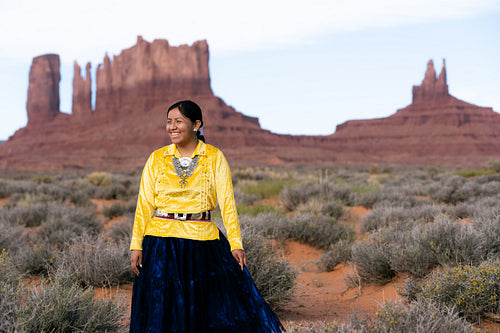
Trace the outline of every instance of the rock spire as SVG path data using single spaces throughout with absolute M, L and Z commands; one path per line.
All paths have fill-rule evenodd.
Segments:
M 425 74 L 424 80 L 422 82 L 420 86 L 413 86 L 413 103 L 417 103 L 428 102 L 432 100 L 437 101 L 441 101 L 446 100 L 449 96 L 446 73 L 446 66 L 444 58 L 443 63 L 442 71 L 437 79 L 436 74 L 434 67 L 433 60 L 429 60 Z
M 91 87 L 92 83 L 91 76 L 91 66 L 90 62 L 86 64 L 85 77 L 84 79 L 81 75 L 81 68 L 75 60 L 74 65 L 73 90 L 72 109 L 72 114 L 76 117 L 80 118 L 84 118 L 90 115 L 92 111 L 91 100 L 92 96 Z
M 60 62 L 59 55 L 55 54 L 46 54 L 34 58 L 31 67 L 29 74 L 29 83 L 27 101 L 26 105 L 29 125 L 35 125 L 49 121 L 55 118 L 59 112 L 60 103 L 59 94 L 59 83 L 61 78 L 60 73 Z

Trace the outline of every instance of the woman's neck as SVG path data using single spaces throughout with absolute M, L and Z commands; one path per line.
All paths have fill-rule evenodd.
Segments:
M 187 144 L 182 146 L 178 145 L 176 145 L 177 149 L 182 157 L 191 157 L 195 150 L 198 144 L 198 140 L 193 140 L 193 141 Z

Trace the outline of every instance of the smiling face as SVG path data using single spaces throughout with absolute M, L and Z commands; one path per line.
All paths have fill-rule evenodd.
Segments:
M 172 142 L 173 143 L 180 147 L 187 146 L 194 144 L 198 141 L 196 137 L 195 132 L 200 126 L 198 119 L 194 124 L 190 119 L 186 117 L 180 112 L 178 108 L 174 108 L 168 112 L 166 129 L 169 136 Z

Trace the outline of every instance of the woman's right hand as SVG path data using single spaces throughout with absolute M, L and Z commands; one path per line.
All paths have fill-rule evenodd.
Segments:
M 131 259 L 130 259 L 132 270 L 138 277 L 140 273 L 139 268 L 140 267 L 142 267 L 142 250 L 132 250 L 131 253 Z

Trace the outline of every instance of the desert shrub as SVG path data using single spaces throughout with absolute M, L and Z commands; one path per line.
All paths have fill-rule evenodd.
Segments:
M 345 184 L 336 184 L 334 185 L 330 184 L 331 189 L 329 190 L 331 191 L 330 196 L 341 202 L 343 205 L 348 206 L 354 206 L 355 204 L 355 196 L 351 189 L 351 187 Z
M 241 189 L 235 188 L 234 191 L 235 202 L 239 205 L 253 205 L 258 199 L 259 201 L 259 196 L 256 194 L 249 194 L 240 190 Z
M 460 202 L 468 201 L 472 199 L 497 193 L 494 186 L 489 186 L 488 182 L 484 183 L 484 179 L 474 178 L 468 180 L 460 176 L 450 176 L 449 178 L 445 179 L 440 182 L 435 184 L 433 190 L 431 190 L 429 194 L 432 198 L 444 203 L 455 205 Z
M 500 214 L 495 217 L 472 220 L 472 224 L 474 228 L 478 233 L 478 244 L 479 254 L 481 259 L 494 258 L 500 256 Z
M 363 330 L 359 330 L 354 327 L 349 323 L 341 323 L 331 322 L 331 323 L 320 321 L 314 322 L 303 322 L 299 323 L 289 322 L 286 325 L 286 332 L 289 333 L 357 333 L 368 332 Z
M 428 274 L 430 270 L 436 266 L 441 265 L 476 262 L 480 259 L 481 255 L 479 250 L 480 238 L 477 231 L 471 226 L 451 221 L 444 217 L 439 217 L 434 223 L 411 222 L 397 223 L 372 235 L 372 238 L 383 244 L 388 244 L 389 249 L 388 258 L 391 268 L 398 272 L 407 272 L 418 277 L 422 277 Z
M 106 238 L 116 242 L 125 241 L 129 241 L 132 234 L 134 215 L 129 213 L 123 216 L 120 220 L 110 225 L 106 230 L 104 234 Z
M 240 215 L 239 217 L 241 228 L 251 227 L 255 229 L 255 231 L 264 236 L 268 238 L 276 238 L 282 240 L 286 240 L 288 236 L 288 229 L 285 227 L 289 224 L 292 217 L 287 216 L 279 214 L 276 212 L 268 212 L 266 213 L 262 213 L 255 216 L 247 215 Z
M 434 223 L 425 224 L 423 232 L 423 237 L 429 246 L 436 258 L 437 262 L 441 265 L 464 263 L 477 262 L 479 259 L 477 248 L 478 249 L 479 240 L 476 232 L 471 226 L 454 222 L 441 215 Z
M 256 216 L 260 214 L 270 213 L 274 212 L 278 214 L 282 213 L 280 208 L 275 206 L 276 205 L 269 204 L 265 204 L 257 203 L 249 206 L 245 205 L 237 205 L 237 210 L 239 214 L 244 215 Z
M 10 252 L 16 252 L 19 247 L 22 246 L 22 242 L 20 242 L 21 238 L 24 228 L 19 225 L 13 225 L 7 221 L 1 220 L 0 218 L 0 230 L 1 228 L 0 237 L 0 250 L 5 249 Z
M 411 304 L 404 304 L 400 302 L 385 302 L 376 314 L 376 318 L 371 325 L 367 332 L 389 332 L 412 333 L 416 332 L 439 333 L 469 333 L 476 332 L 475 327 L 459 316 L 459 314 L 451 307 L 439 307 L 431 302 L 425 301 L 419 301 Z
M 69 188 L 59 186 L 58 184 L 54 184 L 50 183 L 49 184 L 43 183 L 38 185 L 35 191 L 32 195 L 40 201 L 63 201 L 69 197 L 70 193 Z
M 362 220 L 362 229 L 365 231 L 370 231 L 379 229 L 383 227 L 386 227 L 393 223 L 411 220 L 415 221 L 420 220 L 431 222 L 438 215 L 443 212 L 445 208 L 439 205 L 434 205 L 423 202 L 412 207 L 396 206 L 378 206 L 376 207 L 365 215 Z
M 482 315 L 486 313 L 499 313 L 500 283 L 500 263 L 498 259 L 485 261 L 477 266 L 469 265 L 461 265 L 440 271 L 436 271 L 425 281 L 421 287 L 421 291 L 417 294 L 417 298 L 423 300 L 431 302 L 440 307 L 453 307 L 461 315 L 472 321 L 479 322 Z
M 394 277 L 396 273 L 392 268 L 390 264 L 390 249 L 389 244 L 380 242 L 375 240 L 371 240 L 369 241 L 357 242 L 352 245 L 351 260 L 355 265 L 357 275 L 358 275 L 361 282 L 372 283 L 387 283 Z
M 33 227 L 40 226 L 45 220 L 49 210 L 49 204 L 45 202 L 37 202 L 33 203 L 25 203 L 15 204 L 9 207 L 3 207 L 0 211 L 0 221 L 3 221 L 12 225 L 21 225 L 27 227 Z
M 116 218 L 114 217 L 122 216 L 127 213 L 134 213 L 136 208 L 136 204 L 134 201 L 130 201 L 126 203 L 116 202 L 112 203 L 109 207 L 104 207 L 102 211 L 103 215 L 109 219 Z
M 96 186 L 107 186 L 111 184 L 111 176 L 109 173 L 105 172 L 94 172 L 86 176 L 86 181 Z
M 83 235 L 73 240 L 65 246 L 65 250 L 58 253 L 56 260 L 56 264 L 59 270 L 64 270 L 71 273 L 73 280 L 85 287 L 89 286 L 100 287 L 105 286 L 105 287 L 133 282 L 133 273 L 130 267 L 130 257 L 129 244 L 128 240 L 123 240 L 116 243 L 101 236 L 97 237 L 92 237 L 87 235 Z
M 48 184 L 53 183 L 53 180 L 51 176 L 49 175 L 37 175 L 33 177 L 32 180 L 34 182 L 37 184 Z
M 53 266 L 55 259 L 55 251 L 50 245 L 46 244 L 35 244 L 33 245 L 27 245 L 20 247 L 18 251 L 17 250 L 14 256 L 15 262 L 16 267 L 22 272 L 26 274 L 33 275 L 47 275 Z
M 263 180 L 268 179 L 270 178 L 269 173 L 264 170 L 260 170 L 253 168 L 237 168 L 232 171 L 232 175 L 233 181 L 236 185 L 240 180 L 254 180 L 259 181 Z
M 497 194 L 479 198 L 458 203 L 454 206 L 451 206 L 449 210 L 449 214 L 455 217 L 460 218 L 475 218 L 484 219 L 493 218 L 500 215 L 500 205 L 497 204 L 500 200 L 500 195 Z M 497 188 L 500 188 L 500 184 L 499 183 Z
M 33 190 L 37 185 L 31 181 L 19 180 L 3 180 L 0 184 L 0 197 L 5 198 L 11 198 L 12 201 L 16 201 L 23 197 L 27 193 L 33 192 Z
M 295 186 L 288 186 L 284 187 L 280 194 L 280 201 L 285 210 L 290 211 L 294 211 L 300 205 L 305 203 L 311 199 L 311 198 L 320 194 L 320 189 L 319 184 L 308 182 Z
M 71 207 L 60 203 L 49 203 L 45 219 L 38 229 L 33 231 L 30 237 L 34 243 L 42 242 L 50 244 L 57 248 L 63 248 L 65 243 L 78 236 L 86 233 L 95 234 L 99 233 L 102 228 L 102 224 L 97 218 L 93 210 L 88 208 Z
M 368 208 L 372 208 L 379 200 L 380 195 L 380 191 L 377 189 L 373 189 L 375 190 L 358 193 L 356 193 L 355 200 L 355 205 L 362 206 Z
M 97 188 L 93 196 L 93 197 L 98 199 L 115 200 L 119 200 L 128 199 L 129 197 L 129 193 L 126 188 L 119 184 L 113 184 L 106 186 Z
M 339 223 L 334 219 L 322 216 L 320 217 L 316 217 L 310 214 L 298 214 L 286 222 L 288 223 L 283 223 L 278 227 L 281 229 L 276 235 L 283 241 L 287 239 L 294 239 L 318 248 L 326 248 L 331 244 L 335 243 L 342 239 L 349 240 L 353 238 L 354 232 L 352 228 L 348 225 Z
M 292 217 L 273 213 L 267 213 L 265 214 L 260 214 L 253 218 L 242 216 L 240 220 L 243 225 L 249 224 L 253 226 L 263 235 L 267 237 L 275 238 L 283 242 L 288 239 L 293 239 L 320 248 L 326 248 L 342 239 L 347 240 L 353 239 L 354 231 L 347 225 L 339 223 L 335 220 L 324 216 L 318 217 L 312 215 L 308 213 L 298 214 Z
M 338 219 L 343 215 L 344 211 L 344 206 L 342 202 L 334 200 L 329 202 L 324 203 L 320 210 L 322 215 L 325 215 L 335 219 Z
M 20 330 L 24 332 L 118 332 L 125 331 L 124 321 L 127 307 L 124 302 L 124 298 L 113 297 L 108 299 L 101 299 L 95 298 L 95 291 L 91 288 L 85 289 L 74 283 L 71 275 L 59 271 L 49 280 L 43 280 L 38 288 L 32 288 L 26 293 L 24 306 L 17 308 L 17 320 Z
M 428 302 L 420 301 L 412 304 L 404 304 L 400 302 L 384 302 L 376 313 L 375 318 L 367 317 L 359 317 L 356 313 L 345 323 L 328 323 L 320 321 L 316 322 L 292 323 L 294 322 L 287 323 L 287 332 L 294 333 L 382 333 L 390 332 L 407 333 L 421 332 L 434 333 L 468 333 L 479 332 L 474 326 L 459 316 L 457 312 L 450 308 L 439 308 Z
M 368 212 L 362 219 L 362 224 L 361 226 L 363 231 L 369 231 L 376 230 L 389 225 L 394 222 L 398 222 L 406 220 L 407 215 L 405 207 L 378 207 Z
M 23 287 L 21 276 L 14 266 L 12 260 L 7 251 L 4 248 L 0 253 L 0 332 L 16 332 L 16 313 L 15 311 L 19 301 L 22 299 Z
M 274 251 L 268 239 L 264 237 L 251 226 L 242 229 L 242 233 L 244 237 L 244 246 L 247 256 L 247 267 L 257 287 L 262 295 L 270 305 L 276 307 L 282 302 L 290 299 L 294 290 L 296 273 L 282 255 Z
M 347 241 L 341 240 L 336 243 L 331 245 L 330 245 L 328 249 L 321 255 L 320 259 L 319 266 L 322 271 L 326 271 L 328 272 L 333 271 L 338 264 L 349 261 L 351 256 L 351 244 Z
M 430 247 L 431 246 L 424 235 L 424 227 L 422 223 L 405 222 L 392 225 L 388 228 L 380 232 L 379 238 L 381 242 L 389 244 L 389 260 L 391 268 L 397 272 L 406 272 L 417 277 L 422 277 L 428 274 L 430 270 L 439 264 L 435 254 Z
M 89 193 L 84 190 L 83 190 L 78 186 L 75 184 L 70 186 L 70 192 L 68 196 L 68 198 L 72 204 L 79 206 L 87 206 L 91 205 L 90 197 Z

